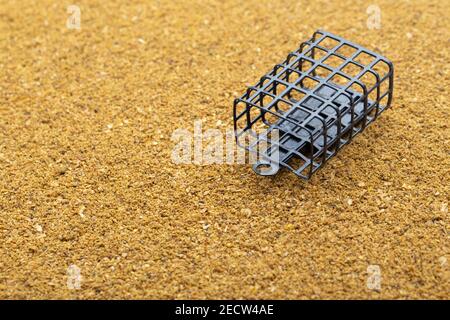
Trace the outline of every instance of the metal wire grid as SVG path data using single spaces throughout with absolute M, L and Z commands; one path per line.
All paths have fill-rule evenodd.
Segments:
M 261 158 L 269 158 L 272 148 L 271 144 L 275 144 L 280 155 L 279 166 L 288 168 L 300 177 L 307 179 L 341 148 L 361 132 L 391 104 L 393 88 L 393 64 L 386 58 L 335 35 L 321 30 L 315 32 L 311 39 L 301 44 L 299 49 L 289 54 L 285 61 L 277 65 L 254 86 L 248 88 L 245 94 L 234 102 L 234 125 L 237 144 L 249 151 L 257 153 Z M 279 142 L 268 139 L 274 129 L 279 130 Z M 258 148 L 262 142 L 269 144 L 264 151 Z M 244 138 L 249 135 L 253 137 L 253 141 Z

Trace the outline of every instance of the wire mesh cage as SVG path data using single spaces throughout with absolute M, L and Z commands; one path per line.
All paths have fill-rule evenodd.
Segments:
M 390 106 L 393 93 L 393 64 L 386 58 L 333 34 L 320 30 L 315 32 L 310 40 L 303 42 L 297 50 L 289 54 L 284 62 L 278 64 L 255 85 L 248 88 L 243 96 L 235 100 L 233 110 L 235 135 L 237 144 L 256 155 L 258 160 L 253 166 L 254 171 L 261 175 L 272 175 L 277 173 L 280 168 L 287 168 L 301 178 L 308 179 L 344 146 L 376 119 L 380 113 Z

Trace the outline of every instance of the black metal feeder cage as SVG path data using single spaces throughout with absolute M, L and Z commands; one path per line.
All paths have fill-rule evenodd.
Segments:
M 301 178 L 308 179 L 344 146 L 378 117 L 391 104 L 393 92 L 393 64 L 384 57 L 333 34 L 320 30 L 315 32 L 311 39 L 301 44 L 299 49 L 289 54 L 284 62 L 278 64 L 255 85 L 248 88 L 243 96 L 235 100 L 233 111 L 236 143 L 258 157 L 252 168 L 260 175 L 275 175 L 280 168 L 287 168 Z

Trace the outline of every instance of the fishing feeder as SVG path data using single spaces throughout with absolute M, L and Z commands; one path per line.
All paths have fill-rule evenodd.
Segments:
M 303 179 L 308 179 L 344 146 L 376 119 L 391 104 L 393 91 L 393 64 L 383 56 L 333 34 L 320 30 L 315 32 L 310 40 L 303 42 L 297 50 L 290 53 L 282 63 L 275 65 L 273 69 L 261 78 L 257 84 L 248 88 L 243 96 L 235 100 L 233 111 L 235 136 L 237 144 L 256 156 L 256 161 L 253 165 L 253 169 L 258 175 L 273 176 L 282 168 L 287 168 Z

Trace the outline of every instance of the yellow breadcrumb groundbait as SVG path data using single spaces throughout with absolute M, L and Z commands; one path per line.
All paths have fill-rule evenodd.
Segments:
M 449 33 L 448 4 L 444 1 L 378 1 L 374 4 L 356 0 L 324 1 L 97 1 L 41 1 L 3 1 L 0 5 L 0 299 L 76 299 L 133 298 L 160 299 L 199 298 L 224 299 L 247 298 L 274 299 L 365 298 L 449 299 L 448 205 L 449 187 Z M 171 139 L 173 132 L 181 127 L 193 133 L 195 120 L 202 120 L 203 129 L 232 129 L 232 101 L 320 27 L 389 57 L 395 65 L 394 99 L 391 108 L 306 183 L 286 172 L 268 179 L 254 175 L 250 165 L 226 164 L 202 165 L 173 163 L 171 156 L 175 144 Z

